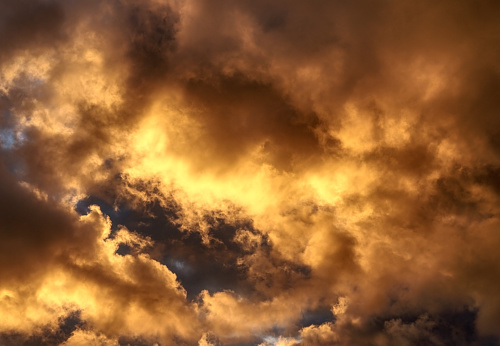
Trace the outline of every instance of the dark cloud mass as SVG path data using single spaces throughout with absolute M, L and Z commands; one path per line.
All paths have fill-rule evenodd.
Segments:
M 500 345 L 500 75 L 500 3 L 496 1 L 264 1 L 150 0 L 62 1 L 56 0 L 6 1 L 0 4 L 0 345 L 257 345 L 261 346 L 376 345 Z

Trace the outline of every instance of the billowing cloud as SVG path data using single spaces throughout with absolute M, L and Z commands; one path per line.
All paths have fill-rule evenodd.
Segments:
M 498 344 L 500 323 L 499 274 L 500 159 L 499 124 L 500 50 L 499 5 L 493 1 L 460 2 L 340 1 L 263 1 L 149 0 L 63 1 L 2 1 L 0 16 L 0 343 L 62 345 L 171 345 L 397 345 Z

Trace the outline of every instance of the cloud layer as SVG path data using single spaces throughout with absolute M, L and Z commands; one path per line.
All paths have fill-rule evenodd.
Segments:
M 329 1 L 208 1 L 204 0 L 6 1 L 0 3 L 0 343 L 17 345 L 130 345 L 495 345 L 499 344 L 500 304 L 500 140 L 500 48 L 500 5 L 494 1 Z

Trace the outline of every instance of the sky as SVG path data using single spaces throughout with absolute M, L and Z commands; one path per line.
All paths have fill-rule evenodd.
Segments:
M 248 0 L 2 0 L 0 12 L 0 345 L 122 346 L 127 345 L 257 345 L 261 346 L 376 345 L 500 345 L 500 21 L 500 1 L 488 0 L 358 0 L 354 1 Z

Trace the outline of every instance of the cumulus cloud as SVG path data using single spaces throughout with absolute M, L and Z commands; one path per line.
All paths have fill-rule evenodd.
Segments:
M 339 1 L 263 1 L 149 0 L 63 1 L 2 1 L 0 16 L 0 317 L 0 342 L 14 344 L 192 344 L 331 345 L 498 344 L 500 314 L 498 237 L 500 185 L 499 98 L 499 5 L 494 1 L 459 2 Z

